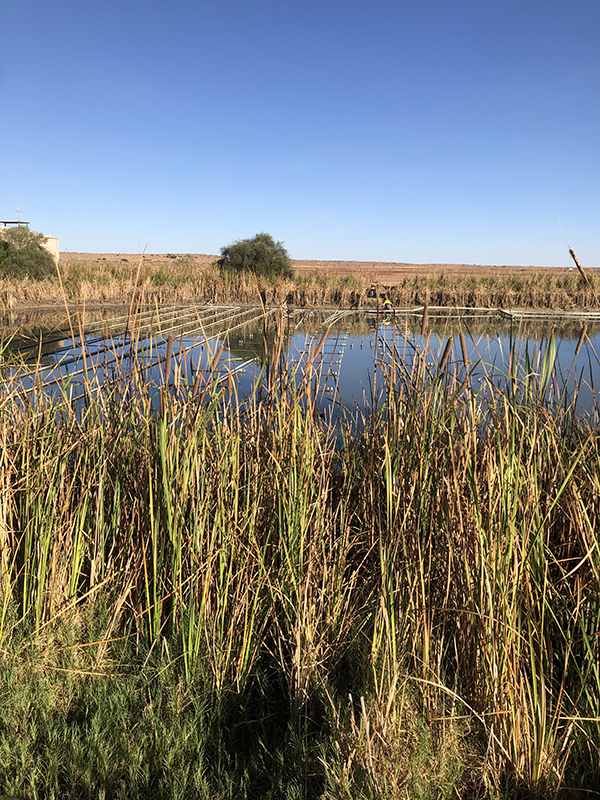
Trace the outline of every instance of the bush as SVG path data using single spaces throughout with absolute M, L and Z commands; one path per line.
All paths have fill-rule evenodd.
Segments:
M 282 242 L 275 242 L 271 235 L 263 232 L 256 235 L 250 239 L 237 240 L 231 244 L 221 248 L 221 259 L 217 262 L 222 270 L 229 270 L 237 272 L 252 272 L 258 276 L 292 278 L 294 274 L 289 255 Z
M 56 275 L 56 267 L 53 255 L 43 246 L 47 239 L 43 234 L 30 231 L 28 227 L 21 225 L 17 227 L 0 229 L 0 277 L 12 279 L 30 278 L 38 280 Z

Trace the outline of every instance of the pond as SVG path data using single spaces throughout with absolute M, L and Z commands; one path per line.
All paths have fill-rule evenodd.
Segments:
M 81 405 L 90 392 L 117 385 L 123 394 L 144 385 L 153 407 L 158 408 L 165 383 L 174 391 L 213 392 L 221 385 L 241 399 L 265 383 L 274 361 L 299 383 L 310 380 L 310 390 L 320 416 L 334 422 L 343 413 L 363 412 L 378 402 L 379 391 L 388 379 L 401 380 L 419 365 L 434 379 L 443 370 L 448 380 L 468 380 L 471 387 L 485 384 L 504 390 L 512 378 L 533 382 L 545 398 L 560 404 L 577 395 L 578 414 L 596 414 L 596 387 L 600 380 L 600 323 L 583 319 L 547 319 L 541 322 L 510 320 L 488 315 L 422 317 L 404 314 L 379 314 L 368 311 L 295 310 L 263 314 L 262 309 L 224 306 L 153 310 L 141 313 L 133 320 L 126 310 L 106 310 L 67 321 L 63 315 L 38 315 L 5 320 L 3 338 L 12 337 L 4 355 L 20 359 L 19 365 L 4 371 L 5 387 L 25 393 L 30 399 L 40 391 L 60 400 Z

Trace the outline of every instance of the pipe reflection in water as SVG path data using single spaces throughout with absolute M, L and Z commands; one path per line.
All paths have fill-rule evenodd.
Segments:
M 226 307 L 202 309 L 167 309 L 159 317 L 149 311 L 131 326 L 127 315 L 92 322 L 87 328 L 66 337 L 64 331 L 46 333 L 36 341 L 22 336 L 19 344 L 25 363 L 4 373 L 5 389 L 18 387 L 30 400 L 42 393 L 81 406 L 90 395 L 115 387 L 120 392 L 145 391 L 154 409 L 160 406 L 161 391 L 199 393 L 207 388 L 235 384 L 235 396 L 241 398 L 253 391 L 257 382 L 265 381 L 268 371 L 277 369 L 280 382 L 284 371 L 298 383 L 310 379 L 312 396 L 319 414 L 330 424 L 346 413 L 361 412 L 385 400 L 377 395 L 387 375 L 393 383 L 408 379 L 415 368 L 425 369 L 430 378 L 463 381 L 467 386 L 507 392 L 517 382 L 523 391 L 536 389 L 538 399 L 561 403 L 576 395 L 579 413 L 595 413 L 600 345 L 598 326 L 587 329 L 581 322 L 517 324 L 496 319 L 429 321 L 426 331 L 421 332 L 421 320 L 403 316 L 342 312 L 294 311 L 284 317 L 280 326 L 284 340 L 277 363 L 273 365 L 276 311 L 263 323 L 262 310 Z

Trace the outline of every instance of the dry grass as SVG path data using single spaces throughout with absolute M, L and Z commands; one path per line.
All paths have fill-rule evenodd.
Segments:
M 597 270 L 588 270 L 589 286 L 583 284 L 577 272 L 551 268 L 484 267 L 465 265 L 433 265 L 385 264 L 366 262 L 298 262 L 293 262 L 297 275 L 292 281 L 259 281 L 264 303 L 276 305 L 286 301 L 289 305 L 305 307 L 358 307 L 368 304 L 367 291 L 373 281 L 388 287 L 393 304 L 399 308 L 423 305 L 506 308 L 591 309 L 600 308 L 600 278 Z M 173 255 L 144 255 L 140 274 L 144 287 L 143 302 L 151 306 L 164 304 L 213 302 L 252 305 L 257 302 L 257 287 L 253 276 L 223 277 L 214 265 L 216 257 L 204 255 Z M 113 303 L 128 303 L 137 290 L 136 283 L 141 255 L 62 254 L 61 271 L 69 302 L 90 305 Z M 27 306 L 62 303 L 62 291 L 57 281 L 0 281 L 0 297 L 6 309 Z

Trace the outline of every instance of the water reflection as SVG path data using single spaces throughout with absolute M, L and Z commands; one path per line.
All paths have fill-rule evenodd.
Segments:
M 128 311 L 110 309 L 85 316 L 85 325 L 75 325 L 63 315 L 26 317 L 15 331 L 16 318 L 4 321 L 3 336 L 12 335 L 11 349 L 23 359 L 20 367 L 4 373 L 6 387 L 18 384 L 31 398 L 42 390 L 58 398 L 81 403 L 90 389 L 120 385 L 122 393 L 145 387 L 153 407 L 158 407 L 165 383 L 174 391 L 198 393 L 202 389 L 235 384 L 236 397 L 244 397 L 275 367 L 273 349 L 277 330 L 282 330 L 284 346 L 279 358 L 300 382 L 310 376 L 311 393 L 319 413 L 328 420 L 336 420 L 344 410 L 364 409 L 375 402 L 380 388 L 390 374 L 399 379 L 411 373 L 417 358 L 434 379 L 442 370 L 449 380 L 469 378 L 473 387 L 486 382 L 508 392 L 511 380 L 534 380 L 546 397 L 560 403 L 577 392 L 580 413 L 595 412 L 600 350 L 600 325 L 596 322 L 584 328 L 581 321 L 555 320 L 519 323 L 494 317 L 429 318 L 425 330 L 420 317 L 353 312 L 293 311 L 278 319 L 275 311 L 264 323 L 260 309 L 179 309 L 161 314 L 162 320 L 149 315 L 147 326 L 130 329 Z

